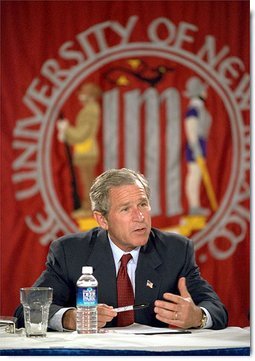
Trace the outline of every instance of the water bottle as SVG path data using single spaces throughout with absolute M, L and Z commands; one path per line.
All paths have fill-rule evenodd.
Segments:
M 97 317 L 97 312 L 98 296 L 97 291 L 98 283 L 96 279 L 93 275 L 93 268 L 89 266 L 82 266 L 82 273 L 81 277 L 77 280 L 77 290 L 76 305 L 77 309 L 76 318 L 76 328 L 78 334 L 89 334 L 98 332 Z

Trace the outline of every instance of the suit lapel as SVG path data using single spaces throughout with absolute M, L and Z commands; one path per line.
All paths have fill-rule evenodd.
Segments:
M 150 238 L 146 246 L 142 247 L 139 254 L 138 262 L 136 272 L 136 277 L 135 300 L 136 304 L 140 304 L 147 303 L 152 304 L 156 300 L 159 293 L 160 286 L 161 280 L 161 274 L 158 269 L 162 262 L 160 257 L 152 241 L 154 237 L 152 232 Z

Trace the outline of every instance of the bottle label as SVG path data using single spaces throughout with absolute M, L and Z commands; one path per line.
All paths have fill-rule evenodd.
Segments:
M 97 288 L 91 287 L 78 287 L 77 290 L 77 306 L 96 306 L 98 302 L 97 297 Z

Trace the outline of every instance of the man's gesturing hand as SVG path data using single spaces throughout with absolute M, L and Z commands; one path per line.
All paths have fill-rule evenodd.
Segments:
M 154 310 L 157 319 L 172 326 L 183 328 L 199 327 L 202 317 L 202 311 L 199 307 L 195 305 L 187 289 L 186 285 L 186 281 L 185 277 L 181 277 L 178 282 L 178 288 L 180 292 L 180 296 L 170 293 L 164 293 L 163 296 L 164 300 L 155 300 L 155 306 Z

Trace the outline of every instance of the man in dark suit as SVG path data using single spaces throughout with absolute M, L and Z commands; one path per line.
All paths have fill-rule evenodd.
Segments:
M 34 286 L 45 286 L 52 287 L 54 291 L 53 300 L 50 310 L 49 327 L 56 330 L 71 329 L 76 329 L 76 283 L 81 273 L 81 268 L 85 265 L 92 266 L 99 285 L 98 290 L 98 327 L 111 326 L 116 326 L 118 317 L 114 308 L 118 306 L 118 295 L 116 279 L 120 265 L 120 260 L 123 254 L 130 253 L 132 257 L 127 266 L 127 270 L 132 286 L 135 300 L 135 304 L 149 304 L 149 307 L 135 311 L 134 322 L 159 327 L 174 326 L 182 328 L 197 328 L 202 327 L 220 329 L 227 326 L 228 317 L 226 309 L 210 285 L 201 277 L 198 267 L 195 262 L 193 243 L 188 239 L 178 235 L 151 228 L 150 200 L 150 190 L 147 181 L 141 174 L 125 168 L 117 170 L 109 170 L 97 177 L 90 191 L 90 196 L 93 214 L 100 227 L 92 229 L 88 232 L 68 235 L 52 242 L 47 259 L 46 269 L 36 282 Z M 15 314 L 18 319 L 18 326 L 21 327 L 23 323 L 22 307 L 20 305 Z

